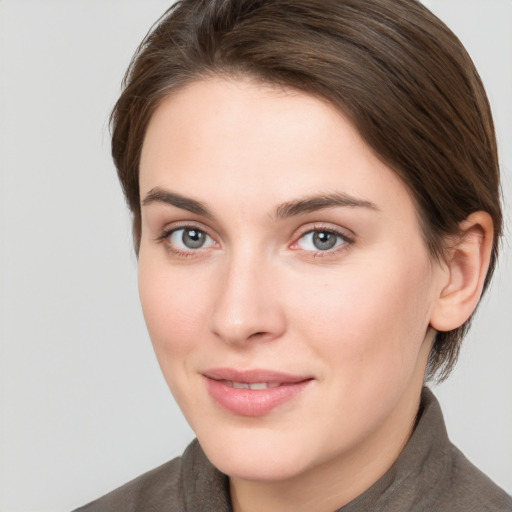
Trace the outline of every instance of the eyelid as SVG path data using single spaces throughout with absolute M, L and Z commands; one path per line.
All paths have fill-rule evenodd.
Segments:
M 196 252 L 210 247 L 216 243 L 206 232 L 196 228 L 186 227 L 181 228 L 173 229 L 169 234 L 167 238 L 170 244 L 179 248 L 179 250 L 186 251 Z M 198 247 L 187 247 L 183 239 L 188 231 L 189 235 L 191 233 L 189 232 L 200 233 L 205 237 L 202 240 L 203 244 Z M 176 237 L 181 232 L 181 241 L 179 241 L 179 235 L 176 239 Z M 181 243 L 186 247 L 179 247 Z
M 303 252 L 322 256 L 323 255 L 327 256 L 346 249 L 346 248 L 354 243 L 356 238 L 354 233 L 346 228 L 343 228 L 339 226 L 334 226 L 331 224 L 316 223 L 314 224 L 301 227 L 297 234 L 292 238 L 294 240 L 290 246 L 291 249 Z M 314 232 L 324 232 L 331 233 L 342 239 L 345 243 L 338 245 L 331 249 L 324 250 L 310 251 L 297 247 L 300 240 L 307 235 Z
M 191 257 L 199 254 L 212 248 L 218 247 L 220 245 L 216 237 L 212 234 L 210 229 L 199 222 L 193 221 L 177 221 L 164 226 L 159 234 L 155 239 L 158 243 L 162 243 L 169 252 L 180 256 Z M 168 241 L 174 232 L 184 229 L 197 230 L 203 232 L 214 244 L 206 247 L 202 247 L 195 249 L 190 248 L 186 249 L 182 249 L 174 246 Z
M 166 238 L 170 234 L 174 231 L 187 228 L 192 229 L 196 229 L 203 232 L 209 236 L 216 241 L 216 237 L 212 234 L 210 228 L 199 222 L 191 220 L 185 221 L 177 221 L 166 224 L 162 229 L 161 227 L 160 234 L 155 238 L 158 240 Z

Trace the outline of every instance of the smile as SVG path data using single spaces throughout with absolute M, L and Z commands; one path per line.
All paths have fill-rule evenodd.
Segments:
M 253 370 L 241 371 L 225 368 L 208 370 L 202 374 L 205 379 L 208 392 L 213 401 L 223 409 L 236 415 L 253 417 L 266 415 L 281 405 L 292 400 L 310 385 L 314 378 L 306 377 L 265 370 Z

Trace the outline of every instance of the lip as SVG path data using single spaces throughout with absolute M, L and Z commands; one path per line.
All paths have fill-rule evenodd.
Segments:
M 236 415 L 256 417 L 267 414 L 280 405 L 291 400 L 304 390 L 312 381 L 312 377 L 291 374 L 262 369 L 240 370 L 229 368 L 214 368 L 206 371 L 202 374 L 206 381 L 207 388 L 210 395 L 218 405 Z M 266 383 L 273 386 L 263 389 L 243 389 L 231 387 L 230 382 L 251 384 L 260 383 Z

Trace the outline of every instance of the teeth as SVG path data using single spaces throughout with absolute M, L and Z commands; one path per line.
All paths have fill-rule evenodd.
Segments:
M 274 388 L 280 386 L 280 383 L 246 383 L 227 381 L 223 381 L 228 385 L 236 389 L 242 389 L 261 390 L 269 388 Z
M 249 384 L 249 388 L 253 390 L 266 389 L 268 388 L 268 385 L 265 383 L 251 383 L 253 384 Z
M 233 382 L 232 384 L 234 388 L 239 389 L 248 389 L 250 388 L 249 384 L 245 383 L 243 383 Z

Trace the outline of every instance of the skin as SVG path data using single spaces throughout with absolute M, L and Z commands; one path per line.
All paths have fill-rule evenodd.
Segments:
M 346 118 L 329 103 L 300 92 L 263 85 L 249 80 L 212 78 L 192 83 L 167 97 L 153 115 L 144 141 L 140 169 L 142 208 L 142 234 L 139 258 L 139 288 L 144 314 L 156 354 L 169 387 L 212 463 L 229 476 L 234 511 L 271 510 L 336 510 L 367 489 L 390 467 L 408 440 L 414 424 L 436 320 L 449 327 L 470 315 L 454 307 L 453 292 L 472 277 L 476 295 L 483 279 L 464 266 L 464 255 L 457 254 L 458 273 L 453 273 L 449 264 L 432 262 L 425 247 L 413 203 L 403 182 L 375 156 Z M 262 368 L 311 377 L 309 385 L 294 398 L 263 415 L 248 418 L 225 410 L 210 397 L 202 372 L 219 366 L 240 369 Z M 289 204 L 316 195 L 332 197 L 336 194 L 363 204 L 289 208 Z M 183 226 L 193 227 L 207 234 L 204 245 L 194 249 L 182 244 Z M 312 243 L 312 230 L 334 233 L 335 248 L 321 251 Z M 478 241 L 469 246 L 488 247 L 482 218 L 467 225 Z M 476 262 L 485 271 L 485 254 Z M 468 299 L 468 312 L 477 304 Z M 163 199 L 174 193 L 171 205 Z

